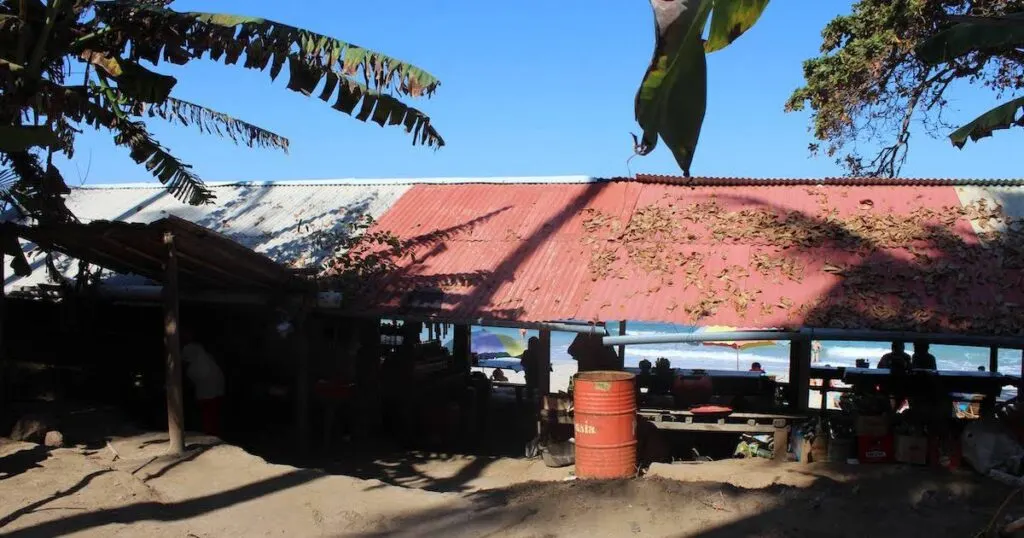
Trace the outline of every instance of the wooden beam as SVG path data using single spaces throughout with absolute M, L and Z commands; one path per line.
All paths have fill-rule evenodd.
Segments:
M 169 441 L 168 454 L 181 454 L 185 451 L 184 436 L 184 420 L 183 387 L 181 357 L 177 259 L 173 235 L 165 232 L 164 241 L 167 251 L 163 292 L 164 306 L 164 340 L 166 352 L 165 370 Z
M 989 368 L 989 372 L 997 373 L 999 369 L 998 364 L 998 355 L 999 347 L 995 346 L 990 347 Z

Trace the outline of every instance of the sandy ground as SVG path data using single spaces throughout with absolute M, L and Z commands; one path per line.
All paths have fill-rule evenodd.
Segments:
M 28 443 L 0 443 L 0 536 L 142 536 L 190 538 L 258 536 L 498 536 L 525 537 L 700 536 L 970 536 L 984 528 L 1008 493 L 1007 488 L 964 472 L 950 473 L 900 466 L 824 466 L 776 463 L 763 460 L 734 460 L 701 464 L 653 466 L 647 478 L 606 483 L 566 480 L 572 469 L 549 469 L 536 462 L 505 458 L 444 457 L 428 454 L 368 461 L 362 475 L 377 474 L 381 479 L 363 479 L 273 464 L 209 437 L 192 437 L 187 455 L 172 459 L 162 455 L 166 438 L 156 433 L 113 439 L 118 458 L 105 445 L 49 450 Z M 1024 515 L 1024 503 L 1017 495 L 999 518 Z

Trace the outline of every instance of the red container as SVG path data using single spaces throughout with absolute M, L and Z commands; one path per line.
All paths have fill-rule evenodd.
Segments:
M 577 374 L 574 383 L 575 470 L 577 478 L 604 479 L 627 478 L 635 476 L 637 460 L 635 376 L 630 373 L 614 371 L 592 371 Z
M 894 461 L 894 435 L 873 436 L 861 435 L 857 437 L 858 458 L 861 463 L 888 463 Z

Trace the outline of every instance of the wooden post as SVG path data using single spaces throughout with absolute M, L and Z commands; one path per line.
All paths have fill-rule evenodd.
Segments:
M 297 449 L 300 456 L 307 456 L 309 452 L 309 431 L 310 372 L 308 346 L 308 336 L 306 314 L 303 310 L 294 320 L 292 348 L 295 355 L 295 397 L 294 406 Z
M 178 281 L 178 270 L 177 257 L 173 235 L 169 232 L 164 234 L 164 242 L 167 249 L 167 258 L 165 264 L 165 279 L 163 289 L 164 329 L 164 340 L 166 353 L 165 374 L 169 439 L 168 454 L 182 454 L 185 449 L 184 436 L 183 381 L 180 339 Z
M 462 370 L 469 371 L 471 364 L 470 354 L 471 352 L 471 328 L 467 325 L 456 325 L 454 329 L 453 356 L 456 368 Z
M 539 394 L 542 398 L 551 392 L 550 381 L 551 347 L 551 330 L 541 330 L 539 333 L 539 358 L 537 366 L 537 385 Z
M 998 354 L 999 348 L 993 345 L 990 349 L 989 368 L 989 372 L 995 373 L 998 372 Z
M 789 439 L 789 431 L 790 427 L 787 421 L 783 419 L 775 419 L 773 422 L 774 431 L 773 438 L 773 460 L 786 462 L 787 458 Z
M 8 384 L 9 366 L 7 360 L 7 355 L 3 346 L 4 342 L 3 336 L 6 319 L 5 272 L 5 256 L 0 252 L 0 406 L 6 405 L 9 394 L 8 389 Z
M 624 368 L 625 360 L 625 354 L 626 346 L 621 344 L 618 348 L 619 361 L 619 365 L 620 369 Z M 622 320 L 619 325 L 619 336 L 626 336 L 627 320 Z
M 790 395 L 789 402 L 792 408 L 799 412 L 807 410 L 809 406 L 810 372 L 812 349 L 812 342 L 808 339 L 796 339 L 791 342 L 789 387 Z

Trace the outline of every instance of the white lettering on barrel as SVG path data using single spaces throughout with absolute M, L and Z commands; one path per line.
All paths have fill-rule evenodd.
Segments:
M 575 423 L 574 426 L 575 432 L 578 434 L 596 434 L 596 429 L 593 425 L 584 423 L 585 424 Z

